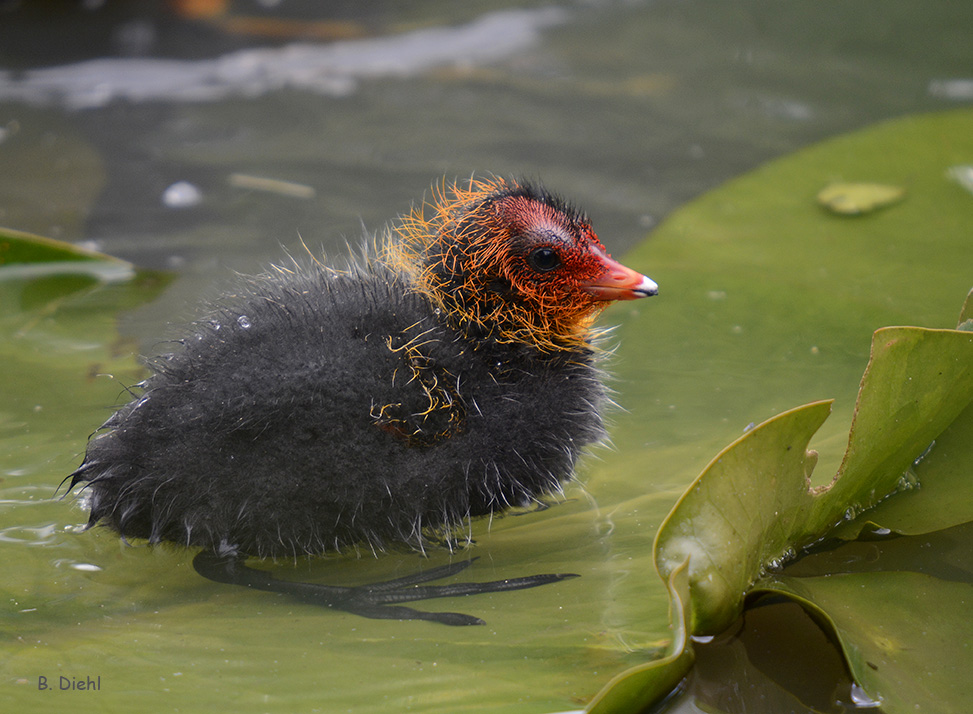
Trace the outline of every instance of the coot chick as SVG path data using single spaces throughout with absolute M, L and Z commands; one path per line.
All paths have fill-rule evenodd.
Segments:
M 582 213 L 537 185 L 491 178 L 441 188 L 391 229 L 384 243 L 338 269 L 316 262 L 286 267 L 247 280 L 217 303 L 173 352 L 148 362 L 153 374 L 137 386 L 139 395 L 112 415 L 89 442 L 84 462 L 70 477 L 72 486 L 83 484 L 90 497 L 90 526 L 102 522 L 125 537 L 202 547 L 193 564 L 200 573 L 214 580 L 281 592 L 369 617 L 434 620 L 448 624 L 478 624 L 480 619 L 456 613 L 430 613 L 393 605 L 405 601 L 531 587 L 568 576 L 544 575 L 502 581 L 418 587 L 419 583 L 455 574 L 470 562 L 436 568 L 417 576 L 355 589 L 284 581 L 243 564 L 247 556 L 280 558 L 327 553 L 362 544 L 376 551 L 397 543 L 417 548 L 450 541 L 469 519 L 533 503 L 563 488 L 583 447 L 603 436 L 601 410 L 606 401 L 591 321 L 609 302 L 655 295 L 656 283 L 611 259 Z

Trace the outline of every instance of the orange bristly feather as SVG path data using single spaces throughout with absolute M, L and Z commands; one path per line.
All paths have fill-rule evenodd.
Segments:
M 505 277 L 500 269 L 507 258 L 509 236 L 501 218 L 487 199 L 499 193 L 519 188 L 516 184 L 500 179 L 472 179 L 467 186 L 444 184 L 434 187 L 431 201 L 425 201 L 401 218 L 385 248 L 382 260 L 394 268 L 410 276 L 413 289 L 428 298 L 458 330 L 474 325 L 498 342 L 518 342 L 530 344 L 543 351 L 587 348 L 592 338 L 591 324 L 605 304 L 596 302 L 580 291 L 565 290 L 556 299 L 522 285 L 520 300 L 503 299 L 489 289 L 491 282 Z

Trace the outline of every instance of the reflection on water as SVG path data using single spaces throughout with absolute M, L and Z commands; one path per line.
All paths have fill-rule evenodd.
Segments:
M 565 21 L 565 10 L 549 7 L 532 10 L 511 10 L 487 14 L 463 26 L 423 29 L 387 37 L 322 44 L 291 44 L 278 48 L 252 48 L 205 60 L 177 60 L 146 58 L 97 59 L 65 66 L 31 69 L 21 73 L 0 73 L 0 101 L 21 101 L 33 104 L 58 104 L 70 109 L 90 109 L 104 106 L 112 101 L 211 102 L 237 97 L 256 97 L 285 88 L 332 96 L 344 96 L 354 91 L 359 79 L 392 76 L 408 77 L 442 66 L 462 65 L 469 67 L 504 59 L 536 43 L 541 29 Z
M 744 714 L 756 712 L 796 712 L 811 711 L 823 714 L 840 714 L 866 709 L 872 712 L 880 704 L 871 700 L 852 681 L 839 651 L 824 630 L 796 604 L 777 598 L 765 598 L 749 609 L 729 631 L 709 643 L 695 644 L 696 664 L 686 686 L 686 698 L 672 708 L 665 710 L 667 714 L 685 714 L 702 711 L 717 711 L 729 714 Z
M 52 542 L 58 528 L 58 524 L 52 524 L 36 527 L 17 526 L 0 529 L 0 542 L 4 542 L 25 545 L 45 545 Z

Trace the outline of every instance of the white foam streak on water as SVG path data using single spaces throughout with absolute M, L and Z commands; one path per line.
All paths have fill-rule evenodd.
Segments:
M 292 88 L 338 97 L 352 93 L 361 79 L 389 76 L 411 76 L 442 66 L 470 66 L 497 61 L 533 46 L 542 29 L 566 21 L 566 11 L 552 7 L 532 10 L 514 10 L 491 13 L 462 26 L 424 29 L 385 37 L 321 44 L 297 43 L 278 48 L 247 49 L 207 60 L 185 60 L 146 58 L 104 58 L 56 67 L 29 70 L 21 73 L 0 72 L 0 99 L 40 105 L 61 105 L 71 109 L 97 108 L 119 99 L 131 101 L 208 102 L 235 96 L 259 96 L 279 89 Z

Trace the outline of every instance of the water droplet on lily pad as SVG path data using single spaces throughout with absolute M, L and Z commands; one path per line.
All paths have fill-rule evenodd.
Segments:
M 817 197 L 818 202 L 828 210 L 841 215 L 863 215 L 900 201 L 905 196 L 905 187 L 871 183 L 843 183 L 839 182 L 830 184 L 820 191 Z
M 875 708 L 880 707 L 882 703 L 881 698 L 873 699 L 860 687 L 856 684 L 852 682 L 850 693 L 850 697 L 854 705 L 858 708 Z

